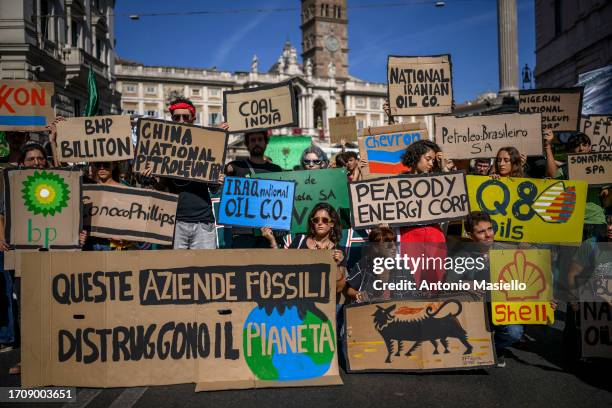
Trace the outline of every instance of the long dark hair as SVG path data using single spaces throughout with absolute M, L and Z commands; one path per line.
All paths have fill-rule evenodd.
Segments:
M 308 220 L 308 229 L 307 236 L 312 238 L 316 236 L 315 230 L 311 221 L 317 212 L 321 210 L 325 210 L 329 215 L 334 225 L 331 229 L 329 233 L 329 239 L 336 245 L 339 243 L 342 237 L 342 229 L 340 223 L 340 218 L 336 210 L 330 205 L 326 203 L 319 203 L 311 210 Z
M 404 153 L 401 158 L 403 165 L 410 168 L 412 172 L 416 169 L 414 168 L 424 154 L 425 155 L 430 149 L 435 153 L 441 152 L 441 148 L 435 143 L 429 140 L 421 140 L 416 142 L 409 145 Z M 441 171 L 438 165 L 438 161 L 434 159 L 434 164 L 431 172 L 437 172 Z
M 511 167 L 510 177 L 524 177 L 524 171 L 521 159 L 520 153 L 515 147 L 509 146 L 500 148 L 496 156 L 494 164 L 495 173 L 500 174 L 499 170 L 498 159 L 499 154 L 503 151 L 507 152 L 510 157 Z

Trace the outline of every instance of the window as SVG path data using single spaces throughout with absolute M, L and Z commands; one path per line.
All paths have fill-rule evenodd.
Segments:
M 366 106 L 366 99 L 363 97 L 356 97 L 355 102 L 356 107 L 361 108 L 365 108 Z
M 96 59 L 101 60 L 102 54 L 102 43 L 100 39 L 96 39 Z
M 153 110 L 147 110 L 146 112 L 146 116 L 153 117 L 157 117 L 157 111 Z
M 41 0 L 40 20 L 41 26 L 42 36 L 45 40 L 49 39 L 49 16 L 51 13 L 51 8 L 48 0 Z
M 555 28 L 555 36 L 560 36 L 563 30 L 562 24 L 563 26 L 562 11 L 562 0 L 555 0 L 554 2 L 554 6 Z
M 370 122 L 373 127 L 379 126 L 379 123 L 378 119 L 372 119 Z
M 136 93 L 136 85 L 134 84 L 125 84 L 125 92 L 128 93 Z
M 357 128 L 359 129 L 363 129 L 365 124 L 363 119 L 358 119 L 357 122 Z
M 208 114 L 208 125 L 211 126 L 217 125 L 221 123 L 221 114 L 216 112 L 212 112 Z
M 156 86 L 147 86 L 146 91 L 147 94 L 156 94 L 157 90 Z
M 192 89 L 191 91 L 191 95 L 194 96 L 200 96 L 200 89 Z
M 131 110 L 132 109 L 124 111 L 127 112 L 125 113 L 129 115 L 133 115 L 135 114 L 135 110 Z
M 373 109 L 380 109 L 380 100 L 377 98 L 371 98 L 370 101 L 370 108 Z
M 220 89 L 218 88 L 209 88 L 209 96 L 213 97 L 217 97 L 217 99 L 220 95 Z
M 72 21 L 71 44 L 71 47 L 78 47 L 79 31 L 79 26 L 78 22 L 74 19 Z

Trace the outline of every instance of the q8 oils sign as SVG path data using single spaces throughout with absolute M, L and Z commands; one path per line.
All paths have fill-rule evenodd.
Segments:
M 29 169 L 7 169 L 4 173 L 5 186 L 6 220 L 5 229 L 8 243 L 16 249 L 37 249 L 41 248 L 56 249 L 70 249 L 79 247 L 79 233 L 81 229 L 81 175 L 79 171 L 63 170 Z
M 543 243 L 581 243 L 587 190 L 587 183 L 581 181 L 559 180 L 547 180 L 503 177 L 497 180 L 483 176 L 466 176 L 471 211 L 483 211 L 491 216 L 495 233 L 495 240 L 501 241 Z

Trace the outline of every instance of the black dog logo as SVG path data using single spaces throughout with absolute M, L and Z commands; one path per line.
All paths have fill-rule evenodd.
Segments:
M 395 304 L 385 309 L 377 305 L 377 311 L 373 314 L 374 320 L 374 326 L 384 339 L 388 354 L 385 362 L 390 364 L 393 351 L 393 341 L 397 341 L 397 350 L 394 355 L 399 357 L 403 341 L 411 341 L 415 342 L 405 355 L 408 356 L 421 345 L 422 341 L 430 341 L 434 347 L 433 355 L 438 354 L 438 339 L 444 347 L 444 353 L 450 353 L 447 338 L 457 338 L 466 348 L 464 355 L 471 354 L 473 347 L 467 340 L 467 334 L 456 317 L 462 312 L 462 304 L 455 300 L 449 300 L 443 303 L 434 313 L 431 306 L 427 306 L 424 317 L 413 320 L 400 320 L 391 314 L 397 306 Z M 443 317 L 435 317 L 451 302 L 459 308 L 455 314 L 449 314 Z

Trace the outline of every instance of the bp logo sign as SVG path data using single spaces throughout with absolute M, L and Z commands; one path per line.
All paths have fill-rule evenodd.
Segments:
M 32 213 L 36 215 L 51 216 L 59 213 L 68 206 L 68 201 L 70 197 L 70 189 L 62 177 L 56 174 L 43 171 L 39 172 L 35 171 L 33 175 L 27 177 L 23 183 L 23 187 L 21 191 L 25 207 Z

